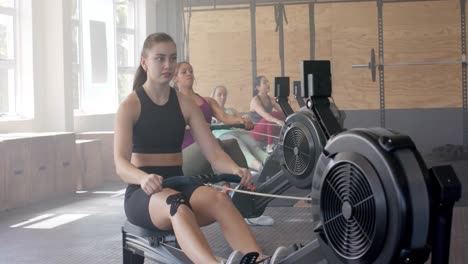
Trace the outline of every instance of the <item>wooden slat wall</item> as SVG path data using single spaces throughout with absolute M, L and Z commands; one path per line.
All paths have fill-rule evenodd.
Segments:
M 209 96 L 216 85 L 221 84 L 225 85 L 229 90 L 229 103 L 235 104 L 236 108 L 245 110 L 246 103 L 251 97 L 251 61 L 250 14 L 249 10 L 237 10 L 235 11 L 193 12 L 191 21 L 190 48 L 190 61 L 194 68 L 196 81 L 195 91 L 204 96 Z M 240 107 L 236 105 L 241 105 L 244 107 Z
M 444 1 L 442 2 L 401 3 L 397 5 L 389 4 L 385 7 L 384 19 L 389 22 L 385 28 L 385 62 L 400 61 L 461 61 L 460 24 L 460 18 L 459 1 Z M 413 107 L 424 108 L 455 107 L 461 107 L 462 103 L 461 82 L 461 65 L 431 65 L 393 68 L 387 67 L 386 72 L 386 100 L 389 108 L 409 108 Z
M 257 7 L 256 12 L 257 47 L 257 74 L 266 76 L 270 82 L 270 95 L 274 93 L 273 89 L 274 77 L 277 76 L 281 76 L 281 67 L 279 55 L 279 34 L 275 30 L 276 28 L 274 8 L 268 5 L 267 7 Z
M 338 106 L 343 109 L 371 109 L 379 107 L 379 98 L 377 84 L 372 82 L 369 71 L 365 69 L 351 69 L 352 63 L 366 63 L 369 59 L 370 49 L 377 46 L 377 15 L 375 2 L 363 2 L 359 3 L 353 3 L 318 5 L 316 9 L 329 9 L 321 12 L 317 15 L 319 21 L 323 20 L 331 24 L 320 28 L 328 31 L 317 31 L 317 39 L 331 42 L 329 47 L 324 46 L 325 52 L 317 48 L 316 55 L 316 59 L 330 59 L 332 62 L 332 72 L 333 96 Z M 329 17 L 320 19 L 319 14 L 322 14 Z M 320 39 L 323 35 L 324 40 Z
M 371 48 L 375 48 L 378 55 L 377 7 L 375 2 L 358 2 L 352 3 L 317 4 L 315 8 L 316 40 L 316 59 L 328 59 L 332 61 L 333 95 L 339 107 L 343 109 L 379 109 L 379 89 L 378 82 L 371 82 L 369 69 L 352 69 L 351 64 L 363 64 L 369 61 Z M 197 82 L 196 90 L 203 95 L 209 95 L 213 86 L 219 83 L 226 84 L 231 92 L 228 104 L 234 105 L 241 111 L 247 111 L 251 95 L 250 26 L 250 13 L 248 9 L 237 11 L 193 12 L 191 22 L 190 49 L 191 61 L 195 67 Z M 402 3 L 384 3 L 384 50 L 386 63 L 407 62 L 461 60 L 460 49 L 460 18 L 459 1 L 455 0 Z M 462 107 L 461 82 L 461 65 L 434 65 L 428 66 L 385 67 L 386 107 L 390 109 L 407 108 L 431 108 Z M 310 58 L 309 50 L 308 5 L 289 5 L 286 9 L 289 24 L 284 24 L 285 34 L 285 63 L 286 75 L 295 80 L 299 78 L 299 61 Z M 257 7 L 257 72 L 267 76 L 273 84 L 274 76 L 280 76 L 280 64 L 278 48 L 278 35 L 275 31 L 274 7 Z
M 300 80 L 300 61 L 307 59 L 310 59 L 310 51 L 309 14 L 309 5 L 291 5 L 289 6 L 285 6 L 288 24 L 284 24 L 284 40 L 285 56 L 285 76 L 289 76 L 291 81 Z M 300 109 L 295 100 L 290 100 L 294 109 Z M 293 88 L 291 85 L 291 93 L 293 92 Z

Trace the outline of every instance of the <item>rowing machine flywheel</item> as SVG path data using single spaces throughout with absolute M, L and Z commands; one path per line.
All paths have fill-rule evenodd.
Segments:
M 428 171 L 412 140 L 407 136 L 382 128 L 373 129 L 355 129 L 340 133 L 329 140 L 318 160 L 314 172 L 312 187 L 312 216 L 316 233 L 330 263 L 420 263 L 413 259 L 427 260 L 431 202 L 430 197 Z
M 292 185 L 298 188 L 304 189 L 311 188 L 313 172 L 316 162 L 326 143 L 326 138 L 318 122 L 313 114 L 310 110 L 305 109 L 291 115 L 286 119 L 285 124 L 282 128 L 280 135 L 280 145 L 283 155 L 281 162 L 283 168 L 284 174 Z

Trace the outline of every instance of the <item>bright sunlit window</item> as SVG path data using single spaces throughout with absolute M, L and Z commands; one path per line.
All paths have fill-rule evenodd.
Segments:
M 17 13 L 14 0 L 0 0 L 0 116 L 15 114 L 16 110 L 16 89 L 17 85 L 16 76 L 17 72 L 16 51 L 16 33 Z
M 74 107 L 75 111 L 88 114 L 109 113 L 115 112 L 117 105 L 130 91 L 136 64 L 135 47 L 136 35 L 135 30 L 136 24 L 135 16 L 136 8 L 134 0 L 73 0 L 72 21 L 73 56 L 73 87 Z
M 33 91 L 32 48 L 31 0 L 0 0 L 0 120 L 23 118 L 32 118 L 34 114 Z

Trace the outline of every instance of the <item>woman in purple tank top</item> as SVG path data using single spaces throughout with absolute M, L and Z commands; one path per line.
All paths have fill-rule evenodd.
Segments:
M 211 124 L 212 117 L 214 117 L 221 122 L 229 125 L 232 124 L 244 124 L 247 130 L 253 129 L 253 125 L 250 119 L 228 115 L 224 111 L 212 97 L 202 97 L 193 91 L 194 75 L 193 67 L 187 62 L 181 62 L 177 64 L 174 80 L 174 82 L 179 91 L 183 94 L 191 98 L 200 108 L 205 118 L 207 125 Z M 182 146 L 183 150 L 195 142 L 189 128 L 188 130 L 187 128 Z
M 244 124 L 247 130 L 251 130 L 253 125 L 249 118 L 245 118 L 238 116 L 230 115 L 225 112 L 223 107 L 218 104 L 216 100 L 210 97 L 203 97 L 199 95 L 193 90 L 194 74 L 193 67 L 187 62 L 179 62 L 175 70 L 174 85 L 178 88 L 179 92 L 191 98 L 200 108 L 204 116 L 207 125 L 210 126 L 212 117 L 225 124 Z M 182 146 L 183 162 L 183 170 L 185 175 L 193 175 L 213 173 L 213 170 L 209 162 L 205 159 L 200 147 L 196 142 L 194 145 L 194 140 L 190 129 L 186 129 Z M 244 167 L 248 166 L 247 161 L 237 140 L 235 139 L 225 139 L 223 140 L 218 140 L 222 148 L 238 166 Z M 246 222 L 253 225 L 272 225 L 274 221 L 270 216 L 261 216 L 253 219 L 246 219 Z M 264 224 L 261 224 L 261 219 L 263 219 Z
M 264 76 L 258 76 L 255 82 L 257 95 L 252 98 L 250 105 L 251 118 L 256 123 L 255 127 L 251 133 L 251 136 L 258 141 L 267 141 L 266 150 L 269 154 L 273 149 L 273 136 L 279 136 L 280 127 L 284 125 L 284 116 L 280 107 L 269 94 L 270 86 L 268 79 Z

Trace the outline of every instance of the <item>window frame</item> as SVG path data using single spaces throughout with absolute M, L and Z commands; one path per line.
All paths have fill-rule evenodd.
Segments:
M 116 72 L 117 96 L 118 103 L 120 103 L 123 98 L 120 98 L 120 85 L 119 80 L 120 75 L 132 74 L 136 71 L 139 60 L 137 55 L 138 55 L 136 47 L 137 41 L 137 15 L 138 11 L 137 2 L 136 0 L 126 0 L 126 2 L 131 2 L 133 5 L 133 28 L 126 26 L 122 27 L 117 24 L 117 19 L 114 19 L 115 35 L 115 46 L 116 54 L 115 52 L 117 70 Z M 118 63 L 119 54 L 118 53 L 118 40 L 120 35 L 129 35 L 133 36 L 133 57 L 134 59 L 133 64 L 135 66 L 120 66 Z M 122 0 L 114 0 L 114 15 L 116 18 L 117 13 L 116 9 L 117 3 Z
M 21 95 L 19 81 L 20 77 L 18 60 L 19 56 L 19 38 L 18 25 L 21 21 L 18 21 L 19 17 L 19 13 L 17 0 L 14 0 L 14 7 L 6 7 L 0 6 L 0 15 L 12 17 L 13 45 L 13 58 L 11 59 L 0 58 L 0 69 L 8 71 L 13 70 L 14 71 L 13 86 L 8 88 L 8 112 L 0 112 L 0 118 L 10 117 L 14 117 L 19 116 L 19 110 L 17 107 L 19 98 L 18 97 L 20 93 Z
M 127 26 L 123 27 L 117 24 L 117 4 L 123 0 L 112 0 L 113 8 L 113 19 L 114 37 L 113 41 L 114 49 L 115 73 L 115 80 L 116 106 L 119 104 L 122 98 L 120 98 L 120 86 L 119 79 L 120 75 L 124 75 L 133 74 L 137 67 L 139 61 L 136 48 L 138 35 L 137 32 L 138 22 L 137 18 L 138 8 L 137 1 L 133 0 L 127 0 L 124 2 L 130 2 L 133 6 L 133 28 Z M 98 113 L 89 112 L 84 109 L 83 95 L 85 82 L 83 74 L 85 71 L 84 67 L 83 40 L 83 15 L 82 0 L 76 0 L 77 4 L 78 20 L 72 18 L 71 28 L 78 27 L 78 49 L 77 51 L 79 54 L 77 63 L 72 63 L 73 74 L 78 74 L 77 84 L 78 90 L 77 95 L 79 99 L 73 98 L 73 102 L 78 99 L 78 108 L 75 108 L 75 102 L 73 106 L 74 115 L 93 115 Z M 118 40 L 120 35 L 129 35 L 133 37 L 133 66 L 120 66 L 118 62 L 119 57 Z

